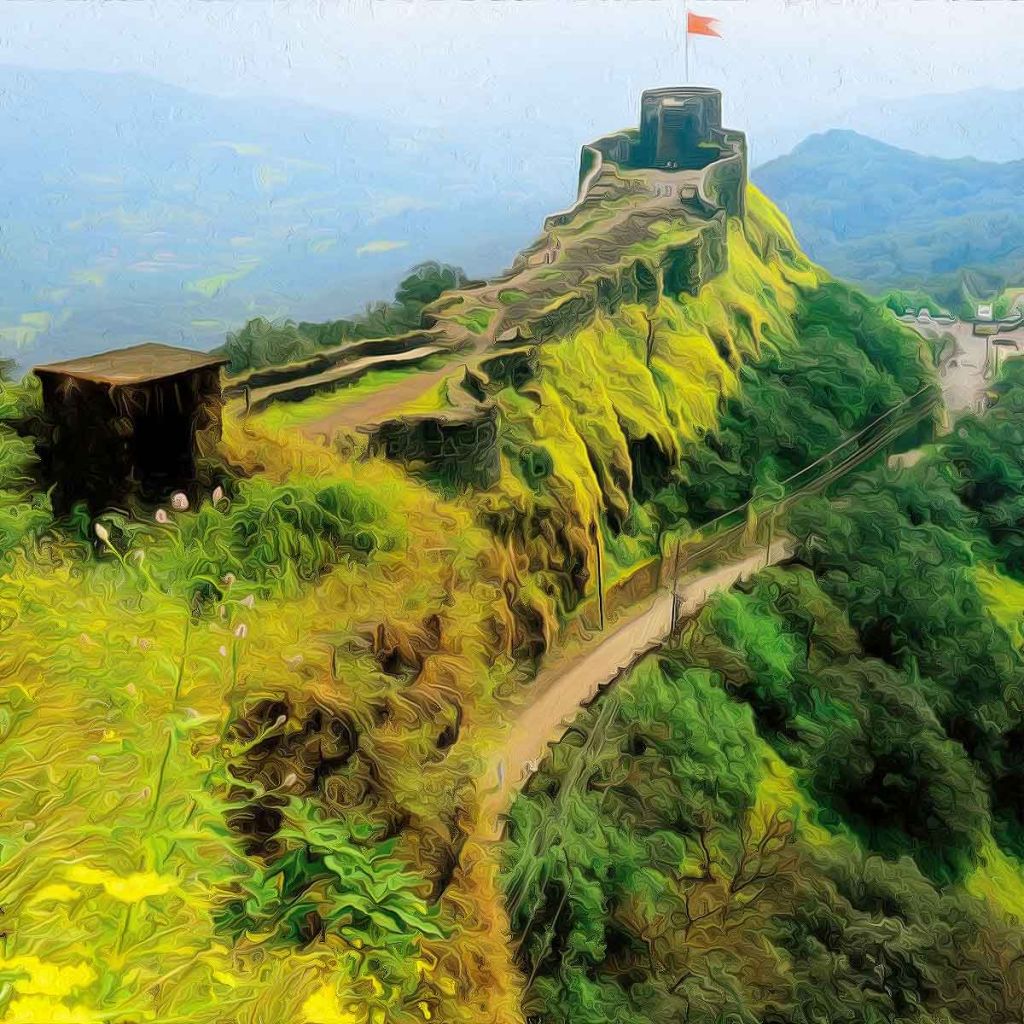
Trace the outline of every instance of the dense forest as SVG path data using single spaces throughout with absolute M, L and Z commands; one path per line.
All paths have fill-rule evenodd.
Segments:
M 828 495 L 798 502 L 781 525 L 796 540 L 792 560 L 711 601 L 669 646 L 645 661 L 574 724 L 513 807 L 504 879 L 520 967 L 531 981 L 527 1012 L 549 1021 L 948 1022 L 1017 1022 L 1024 995 L 1023 887 L 1014 865 L 1024 853 L 1024 666 L 1020 654 L 1024 569 L 1019 523 L 1024 480 L 1024 364 L 1009 362 L 994 394 L 994 409 L 960 420 L 951 434 L 909 469 L 874 465 Z

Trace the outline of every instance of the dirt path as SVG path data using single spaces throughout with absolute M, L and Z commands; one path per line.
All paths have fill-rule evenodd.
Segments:
M 461 327 L 456 335 L 452 327 L 453 335 L 445 346 L 435 346 L 435 354 L 450 354 L 449 362 L 435 370 L 413 372 L 405 379 L 395 382 L 354 401 L 343 403 L 326 415 L 305 424 L 300 429 L 305 436 L 330 443 L 337 432 L 375 424 L 394 416 L 402 407 L 426 395 L 445 379 L 451 377 L 461 380 L 466 369 L 474 366 L 491 345 L 492 339 L 486 335 L 474 336 Z
M 495 840 L 501 837 L 501 817 L 535 764 L 547 753 L 548 745 L 558 741 L 584 705 L 644 655 L 658 647 L 671 631 L 673 595 L 667 588 L 658 592 L 653 600 L 616 626 L 611 633 L 593 648 L 549 667 L 523 692 L 528 701 L 513 718 L 504 745 L 489 761 L 479 785 L 483 795 L 479 838 Z M 723 591 L 766 566 L 764 550 L 683 581 L 679 585 L 679 619 L 693 616 L 714 593 Z M 790 556 L 791 547 L 777 542 L 771 553 L 772 565 Z
M 253 406 L 259 406 L 279 396 L 306 389 L 313 390 L 324 384 L 339 384 L 351 378 L 357 379 L 370 370 L 396 368 L 416 363 L 443 351 L 439 346 L 429 345 L 406 351 L 362 357 L 315 375 L 255 389 L 251 392 L 250 399 Z
M 302 434 L 312 439 L 321 439 L 329 443 L 337 431 L 376 423 L 393 415 L 396 410 L 428 393 L 446 377 L 463 373 L 467 360 L 463 358 L 436 370 L 415 372 L 406 379 L 389 385 L 360 399 L 341 404 L 329 414 L 299 427 Z
M 523 251 L 524 263 L 517 269 L 464 293 L 473 303 L 493 310 L 493 321 L 482 334 L 474 336 L 451 321 L 441 321 L 448 339 L 438 349 L 456 352 L 450 365 L 437 370 L 418 373 L 355 401 L 340 403 L 337 409 L 299 428 L 306 437 L 330 441 L 337 432 L 374 424 L 395 414 L 397 409 L 427 394 L 446 378 L 457 374 L 461 378 L 464 366 L 473 367 L 493 346 L 497 336 L 510 325 L 530 320 L 557 292 L 567 292 L 579 287 L 597 260 L 591 249 L 594 240 L 569 235 L 556 249 L 548 249 L 553 235 L 546 231 L 534 244 Z M 683 187 L 698 188 L 702 175 L 686 172 L 643 171 L 632 175 L 646 184 L 648 191 L 633 194 L 634 201 L 600 222 L 600 238 L 607 240 L 634 221 L 643 226 L 672 215 L 683 216 L 678 190 Z M 504 306 L 500 297 L 503 292 L 523 291 L 532 301 Z M 293 389 L 298 385 L 315 385 L 319 377 L 283 385 L 279 390 Z M 252 396 L 254 401 L 269 397 L 275 389 L 265 389 L 266 393 Z M 385 358 L 369 357 L 374 364 L 386 369 Z M 321 376 L 326 381 L 338 378 L 335 370 Z M 557 269 L 557 280 L 547 281 L 544 276 Z

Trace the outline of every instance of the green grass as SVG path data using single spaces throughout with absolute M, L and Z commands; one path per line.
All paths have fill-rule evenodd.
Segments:
M 453 321 L 465 327 L 475 334 L 482 334 L 489 326 L 495 315 L 495 310 L 480 307 L 476 307 L 465 313 L 454 314 L 450 317 Z
M 248 1021 L 254 1010 L 301 1024 L 351 1020 L 423 1021 L 454 993 L 453 970 L 434 975 L 443 957 L 471 957 L 449 916 L 424 902 L 426 882 L 410 837 L 389 840 L 340 792 L 326 804 L 310 798 L 311 762 L 252 758 L 262 738 L 283 735 L 291 745 L 322 719 L 349 722 L 361 737 L 361 755 L 348 767 L 354 781 L 369 771 L 389 780 L 371 804 L 428 821 L 461 811 L 451 778 L 472 778 L 470 743 L 438 762 L 434 718 L 452 718 L 455 706 L 485 721 L 494 716 L 494 687 L 506 670 L 478 640 L 478 625 L 500 599 L 499 577 L 479 577 L 479 564 L 501 559 L 464 505 L 440 500 L 396 469 L 378 462 L 345 466 L 328 449 L 293 438 L 281 445 L 253 424 L 227 421 L 224 439 L 235 465 L 261 464 L 261 475 L 230 489 L 227 499 L 157 522 L 114 515 L 101 517 L 104 542 L 87 519 L 83 540 L 60 534 L 43 562 L 17 554 L 0 583 L 4 649 L 21 667 L 0 697 L 5 756 L 0 802 L 6 820 L 20 823 L 0 837 L 0 891 L 10 935 L 0 948 L 0 1018 L 13 1021 Z M 278 858 L 249 853 L 232 820 L 271 790 L 286 797 Z M 425 659 L 414 698 L 352 641 L 378 625 Z M 422 623 L 437 614 L 443 638 L 433 655 L 424 646 Z M 327 923 L 327 936 L 310 947 L 303 930 L 312 911 Z M 288 707 L 284 720 L 261 720 L 261 706 L 283 697 Z M 397 708 L 400 722 L 374 724 L 373 706 L 383 701 Z M 428 700 L 432 715 L 416 711 L 416 699 Z
M 271 431 L 296 428 L 328 417 L 336 411 L 422 373 L 440 369 L 450 361 L 449 356 L 439 353 L 428 357 L 414 366 L 369 371 L 353 383 L 339 387 L 332 391 L 314 395 L 299 402 L 280 401 L 271 403 L 268 407 L 253 415 L 252 420 L 262 428 Z

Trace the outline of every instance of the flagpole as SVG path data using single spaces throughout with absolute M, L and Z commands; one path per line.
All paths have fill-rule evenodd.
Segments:
M 684 5 L 684 19 L 683 23 L 684 33 L 684 72 L 685 84 L 689 86 L 690 80 L 690 51 L 689 12 L 688 5 Z

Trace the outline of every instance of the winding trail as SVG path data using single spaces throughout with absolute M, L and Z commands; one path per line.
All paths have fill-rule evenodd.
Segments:
M 720 555 L 734 556 L 716 566 L 680 574 L 625 614 L 591 649 L 563 651 L 523 692 L 524 705 L 510 716 L 502 743 L 488 761 L 478 785 L 481 801 L 475 838 L 486 843 L 501 839 L 504 815 L 517 791 L 546 752 L 549 744 L 559 741 L 580 709 L 644 655 L 656 649 L 680 621 L 692 616 L 715 594 L 792 555 L 792 541 L 778 537 L 767 552 L 762 547 L 751 552 L 744 523 L 723 530 L 697 553 L 704 561 Z M 940 398 L 936 388 L 929 383 L 782 483 L 789 485 L 847 449 L 849 453 L 796 488 L 763 515 L 773 520 L 777 511 L 800 496 L 816 492 L 858 467 L 926 416 L 931 415 Z M 750 508 L 749 502 L 732 512 Z
M 477 839 L 499 840 L 502 832 L 502 817 L 528 774 L 547 751 L 548 745 L 560 740 L 580 710 L 605 687 L 614 682 L 640 658 L 658 648 L 673 630 L 673 605 L 677 600 L 676 624 L 695 615 L 713 594 L 724 591 L 770 564 L 777 564 L 793 554 L 790 543 L 776 540 L 768 557 L 763 549 L 704 572 L 681 577 L 675 598 L 670 588 L 663 588 L 618 623 L 600 642 L 583 653 L 569 652 L 539 674 L 524 692 L 527 702 L 511 719 L 504 744 L 489 761 L 480 782 L 483 795 Z
M 413 351 L 365 357 L 315 375 L 291 379 L 287 383 L 255 389 L 249 399 L 255 408 L 302 388 L 339 387 L 371 370 L 409 366 L 431 355 L 451 355 L 447 365 L 415 374 L 351 401 L 339 401 L 337 407 L 298 428 L 308 438 L 330 443 L 336 433 L 371 427 L 395 415 L 398 408 L 425 396 L 447 378 L 460 381 L 467 369 L 475 370 L 482 359 L 498 350 L 498 337 L 508 328 L 530 325 L 559 296 L 571 295 L 582 289 L 595 268 L 606 262 L 605 250 L 624 251 L 631 244 L 643 240 L 654 225 L 667 218 L 696 225 L 704 222 L 687 209 L 685 196 L 698 192 L 704 172 L 677 170 L 636 169 L 612 175 L 606 168 L 594 188 L 583 193 L 570 212 L 590 218 L 584 230 L 573 224 L 551 225 L 560 215 L 547 218 L 543 234 L 520 253 L 512 268 L 488 281 L 445 293 L 450 297 L 460 296 L 466 308 L 484 308 L 492 314 L 489 324 L 478 335 L 448 315 L 440 314 L 431 330 L 434 340 L 427 346 Z M 631 202 L 620 208 L 603 208 L 602 203 L 628 197 Z M 523 298 L 506 303 L 501 296 L 520 292 Z
M 453 359 L 441 368 L 416 372 L 405 379 L 352 401 L 338 403 L 337 407 L 318 419 L 301 425 L 297 429 L 306 437 L 329 444 L 339 430 L 354 430 L 361 426 L 370 426 L 395 414 L 395 410 L 426 395 L 447 377 L 462 378 L 469 363 L 464 355 L 460 362 Z M 422 352 L 427 355 L 444 354 L 446 350 L 436 347 Z M 385 364 L 374 369 L 389 369 Z

